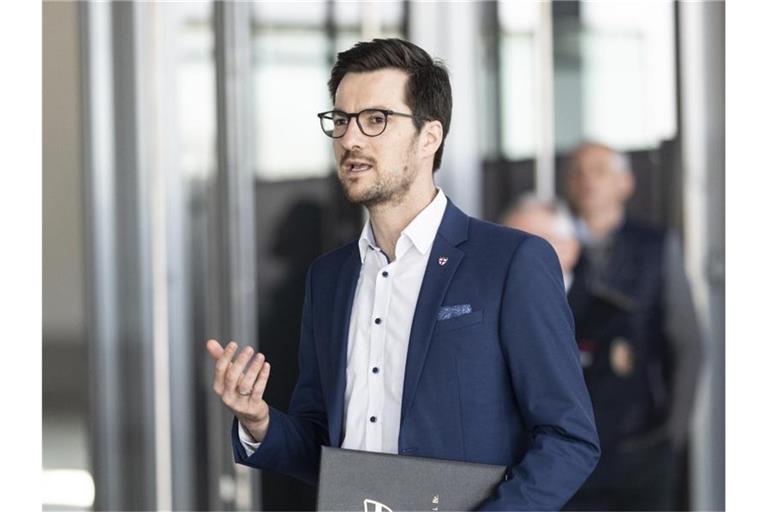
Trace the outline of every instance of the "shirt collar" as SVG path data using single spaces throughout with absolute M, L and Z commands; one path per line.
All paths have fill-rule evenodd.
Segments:
M 366 254 L 369 249 L 376 249 L 377 247 L 375 242 L 375 238 L 370 224 L 370 220 L 366 220 L 363 230 L 358 241 L 358 244 L 361 261 L 364 263 Z
M 401 234 L 409 239 L 422 255 L 430 249 L 440 225 L 447 205 L 447 199 L 441 188 L 437 187 L 438 193 L 428 206 L 421 211 L 406 227 Z M 358 242 L 361 261 L 364 263 L 368 249 L 378 249 L 370 220 L 367 220 L 364 226 Z
M 574 225 L 576 237 L 583 246 L 588 248 L 593 247 L 598 248 L 610 246 L 613 242 L 616 235 L 623 227 L 626 221 L 626 217 L 624 217 L 610 233 L 601 239 L 596 238 L 590 230 L 584 219 L 579 217 L 575 221 Z

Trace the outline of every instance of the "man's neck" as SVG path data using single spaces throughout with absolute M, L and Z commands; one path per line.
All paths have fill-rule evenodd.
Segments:
M 396 244 L 402 232 L 418 214 L 428 206 L 439 192 L 433 183 L 431 187 L 416 187 L 415 183 L 407 195 L 399 204 L 383 204 L 369 208 L 370 220 L 377 244 L 386 254 L 390 262 L 395 261 L 395 250 Z
M 609 210 L 605 210 L 592 212 L 587 211 L 583 212 L 581 216 L 590 232 L 591 237 L 595 240 L 603 240 L 615 230 L 622 222 L 624 218 L 625 212 L 623 207 L 618 206 Z

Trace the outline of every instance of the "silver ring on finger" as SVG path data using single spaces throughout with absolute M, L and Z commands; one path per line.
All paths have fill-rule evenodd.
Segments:
M 238 389 L 238 394 L 242 396 L 248 396 L 252 394 L 253 388 L 249 389 L 251 390 L 245 391 Z

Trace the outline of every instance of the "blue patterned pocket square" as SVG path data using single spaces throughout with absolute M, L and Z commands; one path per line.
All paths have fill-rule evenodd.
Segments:
M 468 314 L 472 312 L 472 308 L 470 304 L 461 304 L 463 305 L 443 306 L 441 307 L 438 313 L 438 321 L 446 320 L 452 318 Z

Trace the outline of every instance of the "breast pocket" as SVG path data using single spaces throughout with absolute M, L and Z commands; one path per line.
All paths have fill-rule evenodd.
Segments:
M 444 320 L 439 320 L 436 324 L 434 333 L 437 334 L 455 330 L 479 323 L 483 320 L 483 310 L 477 310 L 470 313 Z

